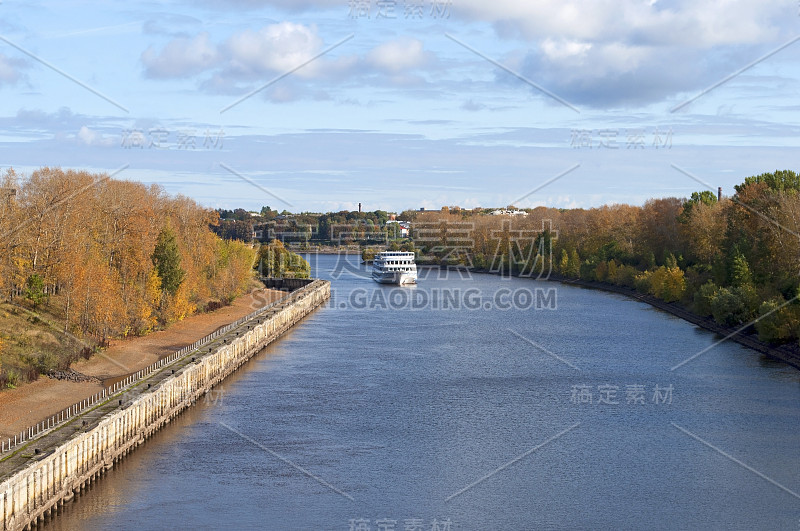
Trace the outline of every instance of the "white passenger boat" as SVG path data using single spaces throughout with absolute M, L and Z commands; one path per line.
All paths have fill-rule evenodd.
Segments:
M 390 251 L 386 251 L 378 254 L 374 257 L 373 266 L 372 277 L 376 282 L 388 284 L 415 284 L 417 281 L 417 270 L 415 262 L 415 254 L 412 252 Z

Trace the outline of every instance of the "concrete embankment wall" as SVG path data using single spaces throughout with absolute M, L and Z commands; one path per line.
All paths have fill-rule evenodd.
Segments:
M 330 282 L 317 280 L 292 293 L 274 312 L 244 324 L 212 345 L 208 353 L 191 353 L 171 366 L 167 366 L 159 373 L 140 383 L 138 393 L 123 392 L 110 398 L 115 404 L 122 403 L 107 414 L 75 431 L 64 430 L 64 439 L 41 449 L 32 441 L 30 461 L 0 482 L 0 513 L 3 517 L 2 531 L 14 531 L 31 527 L 51 517 L 68 501 L 109 469 L 118 461 L 243 364 L 254 355 L 330 297 Z
M 290 278 L 265 278 L 261 280 L 267 288 L 276 290 L 289 291 L 293 291 L 309 285 L 314 279 Z

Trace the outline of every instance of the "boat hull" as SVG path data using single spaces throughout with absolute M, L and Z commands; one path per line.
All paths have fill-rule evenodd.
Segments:
M 383 284 L 393 284 L 397 285 L 410 284 L 416 284 L 417 280 L 416 273 L 410 272 L 391 272 L 372 272 L 372 278 L 377 282 Z

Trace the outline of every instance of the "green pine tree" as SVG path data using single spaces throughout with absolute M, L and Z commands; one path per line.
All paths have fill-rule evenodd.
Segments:
M 569 264 L 570 275 L 574 278 L 580 278 L 580 274 L 581 260 L 576 250 L 573 250 L 570 255 Z
M 181 258 L 174 232 L 168 228 L 164 228 L 159 235 L 156 246 L 154 250 L 151 258 L 161 282 L 161 289 L 173 297 L 180 287 L 185 277 L 185 272 L 181 267 Z
M 44 279 L 39 275 L 35 273 L 28 277 L 25 295 L 33 304 L 33 309 L 35 310 L 37 306 L 47 299 L 47 295 L 44 289 Z
M 739 287 L 752 285 L 753 280 L 751 270 L 745 257 L 737 248 L 731 262 L 730 278 L 732 286 Z
M 566 249 L 562 249 L 561 253 L 561 257 L 559 263 L 559 271 L 563 276 L 568 276 L 569 272 L 569 258 Z

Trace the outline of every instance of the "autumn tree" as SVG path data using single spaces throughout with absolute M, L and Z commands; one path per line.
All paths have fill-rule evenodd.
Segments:
M 759 309 L 759 320 L 754 324 L 761 340 L 770 343 L 779 344 L 791 341 L 797 337 L 798 330 L 800 330 L 800 305 L 790 304 L 781 296 L 777 296 L 762 303 Z
M 687 249 L 692 261 L 709 266 L 722 257 L 722 250 L 725 244 L 725 236 L 727 221 L 725 209 L 728 202 L 719 203 L 714 199 L 709 201 L 698 197 L 696 201 L 684 203 L 684 209 L 680 217 L 682 236 L 687 243 Z
M 568 276 L 575 278 L 580 278 L 580 272 L 581 260 L 578 254 L 577 250 L 573 249 L 570 255 L 568 265 Z
M 667 302 L 672 302 L 680 300 L 684 293 L 686 286 L 684 274 L 682 270 L 676 265 L 670 267 L 661 266 L 649 276 L 649 293 Z
M 677 255 L 683 253 L 681 233 L 678 229 L 679 225 L 678 217 L 683 210 L 683 203 L 675 198 L 648 200 L 640 211 L 638 218 L 638 230 L 639 234 L 637 239 L 639 251 L 643 253 L 653 253 L 659 256 L 666 252 L 671 252 Z
M 19 183 L 15 171 L 10 167 L 0 178 L 0 245 L 4 251 L 0 255 L 0 299 L 12 297 L 15 285 L 20 281 L 19 274 L 18 260 L 20 255 L 20 225 L 22 221 L 19 210 L 17 197 L 19 188 Z
M 704 190 L 700 192 L 693 192 L 688 200 L 683 203 L 683 211 L 679 218 L 687 216 L 695 206 L 702 204 L 706 206 L 710 206 L 716 203 L 718 200 L 716 196 L 712 192 L 707 190 Z
M 229 303 L 247 290 L 249 282 L 253 277 L 253 269 L 256 253 L 251 246 L 235 240 L 228 241 L 220 240 L 217 244 L 216 260 L 212 285 L 212 290 L 214 297 L 225 303 Z
M 566 249 L 562 249 L 560 258 L 558 264 L 558 269 L 561 274 L 565 276 L 569 274 L 569 256 Z
M 284 278 L 308 278 L 310 275 L 310 266 L 307 261 L 300 256 L 286 249 L 282 242 L 278 240 L 274 240 L 268 244 L 262 244 L 258 251 L 256 267 L 262 275 L 269 277 Z
M 743 183 L 734 187 L 739 194 L 746 188 L 752 185 L 761 184 L 765 184 L 771 191 L 782 193 L 780 192 L 795 193 L 800 191 L 800 175 L 793 171 L 789 170 L 776 170 L 775 172 L 762 174 L 745 178 Z

